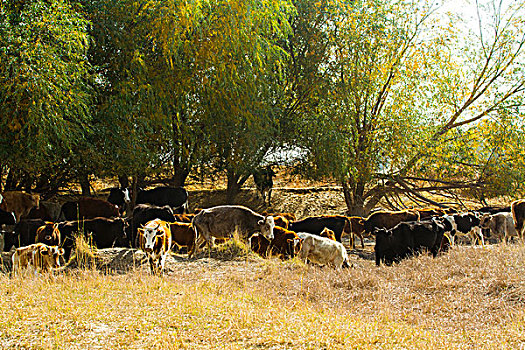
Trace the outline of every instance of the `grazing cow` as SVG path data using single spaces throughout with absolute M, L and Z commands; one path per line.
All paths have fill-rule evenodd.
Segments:
M 40 198 L 38 194 L 31 194 L 25 193 L 21 191 L 7 191 L 2 193 L 3 200 L 0 204 L 0 209 L 10 212 L 14 212 L 16 217 L 16 221 L 18 222 L 29 213 L 31 209 L 35 207 L 38 208 L 39 206 Z
M 97 217 L 103 217 L 108 218 L 120 216 L 119 207 L 105 200 L 89 197 L 79 198 L 77 201 L 71 201 L 65 202 L 62 206 L 61 212 L 67 221 L 90 219 Z
M 47 221 L 54 221 L 52 222 L 58 221 L 61 213 L 61 209 L 62 205 L 59 203 L 48 201 L 39 201 L 39 208 L 32 208 L 28 214 L 25 218 L 30 219 L 41 219 Z
M 364 224 L 365 219 L 361 217 L 357 216 L 349 216 L 348 219 L 350 223 L 351 239 L 352 248 L 355 248 L 355 236 L 358 236 L 360 239 L 363 250 L 365 246 L 364 243 L 364 235 L 365 231 Z
M 482 215 L 480 222 L 481 229 L 488 229 L 490 232 L 490 236 L 493 236 L 508 243 L 511 237 L 517 237 L 518 234 L 515 228 L 512 213 L 508 212 L 500 212 L 492 215 L 487 213 Z
M 307 232 L 318 236 L 323 231 L 325 227 L 333 231 L 338 242 L 341 242 L 341 240 L 343 233 L 350 234 L 351 236 L 351 229 L 349 220 L 346 216 L 338 215 L 325 215 L 321 216 L 313 216 L 297 221 L 290 222 L 288 229 L 297 232 Z
M 271 204 L 271 194 L 273 186 L 273 178 L 276 174 L 270 166 L 265 166 L 267 167 L 257 169 L 253 173 L 253 177 L 257 190 L 261 197 L 264 203 L 270 206 Z
M 283 260 L 290 258 L 294 258 L 298 253 L 301 247 L 301 243 L 302 241 L 296 233 L 275 225 L 274 230 L 274 239 L 270 240 L 259 234 L 253 235 L 250 239 L 250 245 L 253 251 L 265 258 L 269 255 L 278 257 Z
M 172 247 L 176 246 L 180 248 L 182 247 L 186 247 L 188 252 L 188 256 L 191 256 L 193 253 L 195 242 L 195 232 L 192 227 L 191 223 L 179 222 L 169 223 L 172 239 Z
M 36 275 L 40 270 L 45 272 L 55 268 L 60 267 L 60 258 L 64 253 L 64 249 L 56 246 L 49 246 L 42 243 L 38 243 L 27 246 L 17 248 L 12 256 L 13 270 L 16 273 L 20 272 L 22 269 L 31 267 Z
M 162 207 L 146 204 L 139 204 L 134 208 L 130 226 L 128 231 L 129 235 L 130 242 L 133 247 L 137 247 L 138 243 L 136 239 L 137 235 L 137 229 L 148 222 L 155 219 L 160 219 L 164 221 L 171 222 L 175 222 L 176 220 L 174 216 L 173 211 L 170 206 L 166 205 Z
M 35 242 L 36 233 L 39 227 L 45 224 L 45 221 L 40 219 L 23 219 L 15 225 L 13 232 L 5 232 L 4 237 L 4 251 L 10 251 L 13 246 L 17 248 L 23 246 L 27 246 Z
M 120 214 L 122 215 L 125 211 L 127 206 L 131 201 L 130 194 L 130 192 L 128 188 L 122 188 L 116 187 L 110 189 L 110 192 L 107 199 L 108 202 L 117 206 L 118 206 Z
M 255 232 L 259 232 L 269 240 L 274 238 L 273 232 L 275 225 L 274 220 L 272 216 L 263 216 L 244 206 L 228 205 L 223 205 L 201 210 L 193 219 L 192 224 L 196 233 L 197 241 L 194 253 L 196 252 L 202 243 L 206 242 L 210 249 L 213 244 L 213 237 L 220 238 L 226 238 L 231 237 L 236 231 L 239 235 L 239 238 L 247 241 Z
M 393 262 L 398 262 L 403 259 L 413 255 L 418 254 L 424 250 L 428 250 L 435 258 L 441 247 L 446 228 L 443 221 L 435 219 L 430 220 L 422 221 L 401 222 L 392 229 L 379 228 L 375 229 L 374 234 L 376 236 L 375 255 L 376 265 L 379 266 L 382 262 L 386 265 L 392 265 Z
M 77 233 L 82 233 L 86 239 L 89 235 L 93 244 L 99 249 L 115 247 L 128 247 L 129 243 L 125 232 L 127 223 L 123 218 L 117 218 L 111 219 L 102 217 L 78 221 L 69 221 L 58 223 L 56 228 L 60 234 L 57 240 L 55 226 L 47 225 L 43 225 L 46 227 L 39 236 L 39 242 L 57 244 L 62 244 L 65 250 L 64 258 L 68 261 L 75 244 L 75 239 L 74 235 Z
M 139 248 L 147 254 L 150 265 L 151 272 L 155 274 L 161 274 L 165 266 L 165 262 L 166 258 L 169 253 L 172 243 L 172 238 L 169 223 L 166 222 L 160 219 L 156 219 L 147 223 L 145 226 L 138 229 L 139 244 Z
M 478 242 L 484 245 L 484 239 L 481 228 L 480 223 L 480 217 L 478 213 L 474 212 L 468 212 L 466 213 L 449 215 L 448 213 L 442 217 L 451 223 L 452 227 L 451 234 L 451 241 L 453 246 L 455 244 L 456 236 L 465 236 L 470 238 L 472 244 Z
M 14 212 L 9 212 L 2 209 L 0 209 L 0 225 L 15 225 L 17 221 L 16 218 L 16 216 Z
M 376 228 L 381 228 L 390 229 L 394 227 L 401 222 L 410 221 L 417 221 L 420 219 L 419 214 L 416 210 L 403 210 L 401 211 L 378 211 L 371 214 L 364 222 L 365 233 L 369 234 L 373 233 Z
M 183 213 L 187 212 L 188 202 L 188 192 L 182 187 L 159 187 L 148 190 L 143 190 L 138 192 L 136 200 L 136 204 L 149 204 L 157 206 L 163 206 L 167 205 L 171 207 L 175 213 Z
M 299 259 L 305 262 L 310 261 L 317 264 L 330 266 L 335 268 L 350 267 L 347 252 L 342 243 L 324 237 L 304 232 L 298 232 L 297 234 L 302 240 L 302 245 L 298 255 Z
M 525 224 L 524 226 L 525 218 L 525 200 L 518 200 L 511 203 L 511 210 L 514 221 L 515 228 L 518 235 L 523 242 L 525 235 Z

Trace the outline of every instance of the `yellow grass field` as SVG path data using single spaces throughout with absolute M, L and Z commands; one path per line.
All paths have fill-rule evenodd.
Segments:
M 376 267 L 373 260 L 351 254 L 352 268 L 339 271 L 306 265 L 296 261 L 263 260 L 250 254 L 229 259 L 208 257 L 187 261 L 185 257 L 173 256 L 165 276 L 151 276 L 145 264 L 120 273 L 88 269 L 72 269 L 46 276 L 0 274 L 0 349 L 449 349 L 525 349 L 525 247 L 518 245 L 499 244 L 484 247 L 457 247 L 435 259 L 425 256 L 410 259 L 391 267 Z

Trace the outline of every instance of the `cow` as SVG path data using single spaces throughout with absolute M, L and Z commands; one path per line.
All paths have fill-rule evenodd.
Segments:
M 69 221 L 58 223 L 56 228 L 60 234 L 57 239 L 55 227 L 50 225 L 42 225 L 47 227 L 37 238 L 40 243 L 61 244 L 65 250 L 64 258 L 68 261 L 75 244 L 75 234 L 83 234 L 85 238 L 91 238 L 92 243 L 99 249 L 115 247 L 126 247 L 130 245 L 126 235 L 126 230 L 127 222 L 122 218 L 115 218 L 113 219 L 101 217 L 98 218 L 88 219 L 80 221 Z
M 20 191 L 7 191 L 2 193 L 3 200 L 0 204 L 0 209 L 10 212 L 14 212 L 16 217 L 16 221 L 20 222 L 21 218 L 26 216 L 32 208 L 39 208 L 40 196 L 37 194 L 30 194 Z
M 355 248 L 355 236 L 358 236 L 360 239 L 363 250 L 365 248 L 364 241 L 364 232 L 365 234 L 364 223 L 365 219 L 361 217 L 357 216 L 349 216 L 348 219 L 350 223 L 351 239 L 352 248 Z
M 35 239 L 38 228 L 45 224 L 45 221 L 41 219 L 23 219 L 14 226 L 14 231 L 10 232 L 5 232 L 4 237 L 4 252 L 10 251 L 13 246 L 17 248 L 35 243 Z
M 429 219 L 433 217 L 440 216 L 447 214 L 447 210 L 440 208 L 415 208 L 411 210 L 418 211 L 419 215 L 419 219 L 422 220 Z
M 147 204 L 139 204 L 133 209 L 133 213 L 130 224 L 128 229 L 130 242 L 133 247 L 138 247 L 138 242 L 136 241 L 137 233 L 137 229 L 148 222 L 155 219 L 160 219 L 167 222 L 175 222 L 176 220 L 174 216 L 173 211 L 171 207 L 167 205 L 161 207 L 153 205 Z
M 192 220 L 195 215 L 196 214 L 174 214 L 175 221 L 180 222 L 187 223 L 191 223 Z
M 120 216 L 119 208 L 115 205 L 106 201 L 106 200 L 88 197 L 84 197 L 74 201 L 68 201 L 63 204 L 61 210 L 61 215 L 64 215 L 65 220 L 70 221 L 86 219 L 91 219 L 97 217 L 103 217 L 108 218 Z
M 455 214 L 451 215 L 447 214 L 441 217 L 449 222 L 452 226 L 451 235 L 451 239 L 452 245 L 455 245 L 456 237 L 458 236 L 462 236 L 470 238 L 472 244 L 477 242 L 484 246 L 484 238 L 480 224 L 480 217 L 479 213 L 473 212 L 465 212 L 467 213 Z
M 366 234 L 372 234 L 376 228 L 381 228 L 390 229 L 394 227 L 401 222 L 408 221 L 417 221 L 420 219 L 418 211 L 414 210 L 404 210 L 400 211 L 377 211 L 369 215 L 367 219 L 364 222 L 364 228 Z
M 373 233 L 376 237 L 375 252 L 375 260 L 377 267 L 382 263 L 388 266 L 403 259 L 422 252 L 422 251 L 427 250 L 432 253 L 433 257 L 436 257 L 440 250 L 446 229 L 444 220 L 433 219 L 422 221 L 401 222 L 392 229 L 380 228 L 376 228 Z
M 335 235 L 333 231 L 325 227 L 322 232 L 321 232 L 319 236 L 322 237 L 328 238 L 332 240 L 336 241 Z
M 517 238 L 518 234 L 515 228 L 514 221 L 511 212 L 501 212 L 490 215 L 489 213 L 483 214 L 480 220 L 480 227 L 483 229 L 488 229 L 490 232 L 490 236 L 503 240 L 508 243 L 512 236 Z
M 55 268 L 60 267 L 60 258 L 64 253 L 64 249 L 56 246 L 49 246 L 42 243 L 37 243 L 22 247 L 16 249 L 12 256 L 13 268 L 13 273 L 18 273 L 23 269 L 31 267 L 35 275 L 41 271 L 46 272 Z
M 518 200 L 511 203 L 511 210 L 514 221 L 515 228 L 519 238 L 523 241 L 525 236 L 525 224 L 524 226 L 525 218 L 525 200 Z
M 483 214 L 485 213 L 494 214 L 502 212 L 511 212 L 511 207 L 509 206 L 503 206 L 505 207 L 497 206 L 486 206 L 475 210 L 478 212 Z
M 282 216 L 272 216 L 274 217 L 274 221 L 275 225 L 283 228 L 288 229 L 289 225 L 289 220 Z
M 302 239 L 302 243 L 301 248 L 298 254 L 298 258 L 306 263 L 308 261 L 321 265 L 325 265 L 339 269 L 343 267 L 350 267 L 347 252 L 342 243 L 323 237 L 305 232 L 297 232 L 298 237 Z
M 324 215 L 320 216 L 313 216 L 297 221 L 290 222 L 288 229 L 297 232 L 307 232 L 318 236 L 323 231 L 325 227 L 333 231 L 338 242 L 341 242 L 341 240 L 343 233 L 351 234 L 350 222 L 346 216 L 338 215 Z
M 206 242 L 210 249 L 213 244 L 213 237 L 220 238 L 226 238 L 231 237 L 237 231 L 241 240 L 247 241 L 254 233 L 259 232 L 265 237 L 270 240 L 274 237 L 273 231 L 275 226 L 274 220 L 272 216 L 263 216 L 246 207 L 237 205 L 223 205 L 201 210 L 192 220 L 192 224 L 196 233 L 197 240 L 194 255 L 202 243 Z
M 274 237 L 271 241 L 259 234 L 253 235 L 250 239 L 250 245 L 251 249 L 262 257 L 266 258 L 269 255 L 278 257 L 282 260 L 295 257 L 298 253 L 301 247 L 302 240 L 298 237 L 296 233 L 278 226 L 274 226 Z
M 282 217 L 288 220 L 289 221 L 296 221 L 297 219 L 296 215 L 292 213 L 286 212 L 263 212 L 262 215 L 267 216 L 273 216 L 274 218 L 278 216 Z
M 138 229 L 139 249 L 143 250 L 148 257 L 152 274 L 160 274 L 163 272 L 165 265 L 165 261 L 172 245 L 172 238 L 169 223 L 159 219 L 151 220 L 144 226 Z
M 271 207 L 271 194 L 273 186 L 273 178 L 276 174 L 270 166 L 265 166 L 267 167 L 256 169 L 253 173 L 253 177 L 258 193 L 261 197 L 264 203 Z
M 25 218 L 30 219 L 41 219 L 46 221 L 50 221 L 54 222 L 59 220 L 61 213 L 61 209 L 62 205 L 59 203 L 48 201 L 39 201 L 39 208 L 32 208 L 28 214 Z
M 51 222 L 46 222 L 36 230 L 35 243 L 43 243 L 52 246 L 52 245 L 61 246 L 61 234 L 58 228 L 59 224 Z
M 186 247 L 188 252 L 188 256 L 192 255 L 195 248 L 195 232 L 191 224 L 192 223 L 178 222 L 169 223 L 172 239 L 172 249 L 176 246 L 179 248 Z
M 115 188 L 110 188 L 110 192 L 108 196 L 107 201 L 108 202 L 115 205 L 119 208 L 120 215 L 123 215 L 126 210 L 127 206 L 131 201 L 130 192 L 128 188 L 127 188 L 113 187 Z
M 182 187 L 158 187 L 152 189 L 139 191 L 136 200 L 136 204 L 149 204 L 157 206 L 163 206 L 167 205 L 171 207 L 175 213 L 186 213 L 188 206 L 188 191 Z
M 15 213 L 11 211 L 11 212 L 6 211 L 2 209 L 0 209 L 0 225 L 15 225 L 17 221 Z

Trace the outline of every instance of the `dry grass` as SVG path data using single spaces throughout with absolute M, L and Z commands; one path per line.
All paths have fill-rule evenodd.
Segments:
M 525 347 L 525 247 L 496 245 L 484 248 L 458 247 L 447 254 L 434 259 L 424 256 L 404 261 L 393 267 L 375 267 L 372 260 L 357 258 L 353 261 L 356 268 L 340 271 L 303 265 L 292 261 L 284 262 L 243 257 L 220 261 L 213 257 L 194 260 L 172 259 L 167 274 L 160 277 L 150 275 L 145 268 L 134 268 L 124 274 L 106 274 L 96 270 L 72 270 L 53 275 L 36 277 L 0 275 L 0 292 L 3 296 L 0 302 L 0 348 L 47 349 L 322 349 L 440 349 L 518 349 Z M 240 249 L 229 246 L 216 248 L 225 250 Z

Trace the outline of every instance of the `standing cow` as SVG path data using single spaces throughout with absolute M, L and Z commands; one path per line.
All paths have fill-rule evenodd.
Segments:
M 75 201 L 68 201 L 63 204 L 61 211 L 67 221 L 71 221 L 75 220 L 90 219 L 98 217 L 103 217 L 108 218 L 120 216 L 119 207 L 105 200 L 88 197 L 82 198 Z
M 525 219 L 525 200 L 518 200 L 511 203 L 511 210 L 515 226 L 516 231 L 521 240 L 523 241 L 525 236 L 525 224 L 524 226 Z
M 323 237 L 304 232 L 297 232 L 298 237 L 302 239 L 302 245 L 298 255 L 299 258 L 306 263 L 307 260 L 320 265 L 325 265 L 339 269 L 343 267 L 350 267 L 347 252 L 342 243 Z
M 511 212 L 499 212 L 501 213 L 489 214 L 482 214 L 480 225 L 482 229 L 488 229 L 490 232 L 490 236 L 493 236 L 508 243 L 511 237 L 519 236 L 517 232 L 514 225 L 514 221 Z
M 145 226 L 138 229 L 139 244 L 139 248 L 147 254 L 150 265 L 151 272 L 154 274 L 160 274 L 163 272 L 165 265 L 165 261 L 172 245 L 172 238 L 169 223 L 159 219 L 155 219 L 147 223 Z
M 258 192 L 263 200 L 263 202 L 269 206 L 271 205 L 271 194 L 273 186 L 273 178 L 276 174 L 270 166 L 265 166 L 267 167 L 257 169 L 253 173 L 253 178 Z
M 273 232 L 275 225 L 274 220 L 272 216 L 263 216 L 244 206 L 228 205 L 214 207 L 200 211 L 192 220 L 192 224 L 196 233 L 197 241 L 195 245 L 194 253 L 196 253 L 201 244 L 206 242 L 210 249 L 213 244 L 213 238 L 230 238 L 236 231 L 239 235 L 246 243 L 254 233 L 259 232 L 265 237 L 270 240 L 274 238 Z
M 324 228 L 328 228 L 334 232 L 337 241 L 341 242 L 343 233 L 351 235 L 350 221 L 346 216 L 338 215 L 324 215 L 320 216 L 312 216 L 301 220 L 295 221 L 289 223 L 288 229 L 297 232 L 307 232 L 316 235 L 320 235 Z
M 149 204 L 157 206 L 163 206 L 167 205 L 171 207 L 174 213 L 186 213 L 188 205 L 188 191 L 182 187 L 158 187 L 153 189 L 138 191 L 135 205 L 142 204 Z
M 21 218 L 26 216 L 32 208 L 39 208 L 40 196 L 37 194 L 30 194 L 20 191 L 7 191 L 2 193 L 3 199 L 0 205 L 0 209 L 10 212 L 14 212 L 16 217 L 16 221 L 19 222 Z

